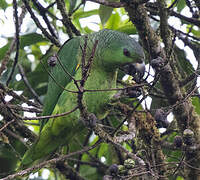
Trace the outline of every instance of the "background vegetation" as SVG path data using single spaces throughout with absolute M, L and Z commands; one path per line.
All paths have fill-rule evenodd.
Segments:
M 0 17 L 2 27 L 8 20 L 5 16 L 6 12 L 12 9 L 15 29 L 15 33 L 9 37 L 1 34 L 0 65 L 0 151 L 0 177 L 5 180 L 10 179 L 54 179 L 109 179 L 188 179 L 200 179 L 200 106 L 198 84 L 200 61 L 200 33 L 199 29 L 200 23 L 200 0 L 157 0 L 153 1 L 145 0 L 55 0 L 45 0 L 41 1 L 33 0 L 13 0 L 12 2 L 0 1 L 0 12 L 5 15 Z M 48 83 L 48 74 L 42 66 L 41 61 L 47 66 L 47 61 L 61 46 L 66 39 L 94 32 L 94 28 L 91 29 L 89 25 L 83 23 L 86 17 L 100 17 L 100 21 L 93 20 L 97 30 L 105 28 L 124 32 L 137 38 L 145 50 L 146 58 L 146 74 L 141 84 L 140 88 L 134 89 L 130 96 L 130 92 L 116 104 L 110 107 L 112 110 L 108 117 L 101 122 L 101 129 L 107 136 L 94 135 L 90 129 L 82 145 L 78 139 L 74 139 L 70 146 L 79 146 L 79 151 L 67 155 L 67 146 L 60 148 L 55 155 L 37 165 L 22 171 L 16 171 L 22 157 L 27 148 L 36 140 L 39 130 L 39 119 Z M 94 2 L 101 5 L 96 9 L 86 10 L 83 5 L 89 2 Z M 122 74 L 119 78 L 120 87 L 122 85 Z M 117 127 L 119 128 L 114 135 L 112 133 Z M 122 125 L 123 120 L 127 121 Z

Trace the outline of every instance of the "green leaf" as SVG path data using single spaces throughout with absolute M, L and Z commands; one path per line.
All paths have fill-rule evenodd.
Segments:
M 20 37 L 20 47 L 21 49 L 25 47 L 25 46 L 29 46 L 35 44 L 39 42 L 45 42 L 43 41 L 47 42 L 48 40 L 41 35 L 36 33 L 29 33 L 31 34 L 27 34 Z
M 134 34 L 138 33 L 137 32 L 137 31 L 134 25 L 132 24 L 129 24 L 121 26 L 115 30 L 122 32 L 123 32 L 129 35 Z
M 10 171 L 14 170 L 16 166 L 17 158 L 15 155 L 15 154 L 12 149 L 8 144 L 3 144 L 1 141 L 0 148 L 0 159 L 1 163 L 0 164 L 0 177 L 2 177 L 2 175 L 1 174 L 10 172 Z
M 90 34 L 94 32 L 95 31 L 91 30 L 87 25 L 84 29 L 84 31 L 86 34 Z
M 97 171 L 97 169 L 91 166 L 83 165 L 80 167 L 80 171 L 81 177 L 82 175 L 85 179 L 90 180 L 94 180 L 94 179 L 98 180 L 102 179 L 102 173 Z
M 80 23 L 80 19 L 82 18 L 86 18 L 89 17 L 93 15 L 98 15 L 99 10 L 97 9 L 96 9 L 89 11 L 83 11 L 83 8 L 81 8 L 75 12 L 72 16 L 72 20 L 74 24 L 77 28 L 78 29 L 82 32 L 80 33 L 87 34 L 88 34 L 88 30 L 87 32 L 88 29 L 84 30 L 86 29 L 84 27 L 83 29 Z
M 36 33 L 32 33 L 30 34 L 22 35 L 20 38 L 20 49 L 22 49 L 26 46 L 29 46 L 35 44 L 39 42 L 48 42 L 48 40 L 41 35 Z M 9 38 L 9 40 L 7 44 L 0 49 L 0 60 L 3 59 L 10 46 L 12 38 Z
M 71 14 L 75 8 L 77 1 L 78 0 L 69 0 L 70 5 L 69 10 L 69 14 Z
M 99 10 L 97 9 L 92 10 L 88 11 L 83 11 L 83 8 L 77 11 L 73 14 L 72 19 L 74 20 L 78 19 L 79 20 L 81 18 L 85 18 L 93 15 L 97 15 L 99 12 Z
M 184 178 L 180 176 L 179 176 L 175 179 L 178 180 L 184 180 Z
M 179 12 L 183 11 L 182 10 L 186 5 L 185 0 L 179 0 L 177 4 L 177 11 Z
M 5 0 L 1 0 L 3 1 L 0 1 L 0 5 L 1 9 L 5 10 L 8 6 L 8 5 Z
M 104 26 L 106 22 L 107 22 L 110 17 L 112 13 L 113 9 L 112 7 L 104 6 L 105 5 L 100 5 L 99 11 L 99 15 L 101 20 L 102 25 Z
M 12 70 L 12 67 L 8 67 L 2 75 L 1 77 L 0 75 L 0 82 L 4 84 L 5 85 L 9 77 Z M 15 78 L 14 78 L 18 72 L 18 71 L 19 70 L 15 69 L 12 80 L 11 79 L 10 84 L 14 82 L 15 80 Z
M 11 42 L 10 44 L 10 40 L 6 45 L 1 48 L 0 49 L 0 61 L 4 58 L 5 54 L 8 50 L 10 46 Z
M 102 158 L 100 157 L 106 156 L 106 155 L 108 151 L 108 144 L 104 143 L 102 143 L 99 150 L 98 155 L 99 158 Z
M 195 30 L 193 27 L 191 32 L 198 38 L 200 38 L 200 30 L 198 29 L 199 30 Z
M 186 58 L 186 54 L 184 50 L 181 49 L 176 46 L 175 45 L 174 50 L 178 58 L 179 63 L 182 69 L 183 71 L 184 69 L 184 73 L 185 71 L 187 75 L 188 75 L 194 72 L 194 69 L 192 65 L 188 59 Z
M 192 100 L 192 104 L 194 105 L 196 113 L 200 115 L 200 102 L 198 97 L 193 97 Z
M 107 22 L 105 26 L 105 28 L 110 29 L 117 30 L 115 29 L 119 28 L 121 22 L 119 13 L 117 12 L 116 11 L 114 15 L 113 13 Z

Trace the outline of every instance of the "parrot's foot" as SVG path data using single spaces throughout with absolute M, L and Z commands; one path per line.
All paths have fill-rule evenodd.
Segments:
M 81 120 L 86 127 L 90 128 L 94 128 L 95 127 L 97 122 L 97 118 L 95 114 L 91 113 L 85 118 L 81 118 Z

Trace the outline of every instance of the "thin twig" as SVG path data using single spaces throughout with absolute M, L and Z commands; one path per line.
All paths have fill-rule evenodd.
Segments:
M 0 128 L 0 132 L 4 130 L 6 128 L 12 123 L 16 120 L 14 119 L 8 122 L 2 127 Z
M 73 24 L 68 16 L 68 14 L 66 12 L 65 6 L 65 2 L 62 0 L 56 0 L 57 4 L 57 8 L 59 9 L 61 13 L 63 18 L 62 21 L 66 29 L 67 33 L 71 39 L 73 36 L 72 31 L 75 35 L 79 36 L 81 35 L 80 33 Z
M 200 27 L 200 20 L 193 18 L 187 17 L 174 11 L 170 10 L 169 13 L 169 14 L 178 18 L 192 24 L 197 26 Z
M 74 82 L 74 83 L 79 91 L 80 91 L 79 86 L 77 81 L 68 71 L 64 66 L 61 61 L 59 57 L 56 55 L 56 57 L 60 65 L 63 70 Z
M 6 128 L 6 129 L 3 130 L 8 134 L 8 135 L 13 137 L 14 138 L 18 140 L 25 146 L 28 148 L 28 144 L 27 143 L 22 136 L 21 136 Z
M 168 7 L 168 10 L 172 9 L 178 2 L 180 0 L 174 0 L 172 4 Z
M 7 51 L 5 56 L 4 57 L 1 62 L 0 72 L 0 76 L 5 69 L 6 69 L 6 65 L 7 65 L 10 59 L 10 55 L 11 55 L 15 48 L 17 40 L 16 42 L 16 37 L 15 35 L 9 47 L 8 51 Z M 26 10 L 24 6 L 22 4 L 22 11 L 19 18 L 18 23 L 18 24 L 20 27 L 22 23 L 26 13 Z
M 57 40 L 58 38 L 55 32 L 54 31 L 54 30 L 50 22 L 49 21 L 49 20 L 46 15 L 46 13 L 48 9 L 44 8 L 40 3 L 40 2 L 36 0 L 32 0 L 33 3 L 37 8 L 40 14 L 44 20 L 45 24 L 46 23 L 49 30 L 52 36 L 54 36 Z
M 52 7 L 57 3 L 55 2 L 54 2 L 50 4 L 45 8 L 47 10 Z
M 112 2 L 105 0 L 86 0 L 89 1 L 93 2 L 107 6 L 113 7 L 114 8 L 118 8 L 126 6 L 125 5 L 125 3 L 119 2 Z
M 19 64 L 18 63 L 18 67 L 21 77 L 22 75 L 22 79 L 24 83 L 35 99 L 41 106 L 42 104 L 42 103 L 39 97 L 35 91 L 30 84 L 27 78 L 26 77 L 23 67 Z
M 11 96 L 14 96 L 12 97 L 18 100 L 26 103 L 31 106 L 38 107 L 36 108 L 41 108 L 41 106 L 36 103 L 33 102 L 26 98 L 25 96 L 21 95 L 20 96 L 12 90 L 6 87 L 1 83 L 0 84 L 0 89 L 1 89 L 6 93 Z
M 14 61 L 11 72 L 7 80 L 6 84 L 8 85 L 11 80 L 15 70 L 16 66 L 18 62 L 19 53 L 20 43 L 19 35 L 20 29 L 18 18 L 18 15 L 17 4 L 16 0 L 13 0 L 14 17 L 15 21 L 15 30 L 16 34 L 15 32 L 16 44 L 16 52 L 15 56 Z
M 99 41 L 95 41 L 95 43 L 92 49 L 91 54 L 91 55 L 88 60 L 86 66 L 85 64 L 86 60 L 85 60 L 87 51 L 86 53 L 87 41 L 89 39 L 85 38 L 84 47 L 85 48 L 81 51 L 83 52 L 82 57 L 82 78 L 80 84 L 78 95 L 77 101 L 81 114 L 81 115 L 84 119 L 88 119 L 88 113 L 86 108 L 83 104 L 83 98 L 84 88 L 85 82 L 86 82 L 89 75 L 90 69 L 91 69 L 91 65 L 93 61 L 94 56 L 98 42 Z
M 169 27 L 173 32 L 174 33 L 178 33 L 176 34 L 179 38 L 180 37 L 179 34 L 182 35 L 184 35 L 198 41 L 200 41 L 200 38 L 193 36 L 187 33 L 181 31 L 177 29 L 176 29 L 173 27 L 169 25 Z M 156 20 L 154 21 L 158 22 L 161 20 L 159 20 L 153 16 L 151 15 L 150 14 L 151 19 Z
M 23 107 L 19 105 L 9 104 L 8 102 L 8 106 L 15 111 L 23 111 L 28 112 L 41 113 L 42 111 L 42 110 L 37 108 L 31 107 Z
M 83 79 L 81 81 L 82 86 L 83 85 L 89 76 L 91 68 L 95 53 L 98 43 L 98 40 L 96 40 L 92 49 L 91 55 L 90 56 L 88 60 L 88 62 L 86 66 L 85 65 L 83 69 L 84 69 L 82 76 L 83 74 Z
M 94 145 L 89 147 L 85 147 L 85 148 L 79 151 L 73 152 L 66 155 L 60 156 L 61 157 L 50 159 L 52 160 L 45 161 L 41 163 L 30 168 L 28 168 L 24 170 L 18 172 L 14 174 L 8 176 L 4 178 L 1 178 L 0 180 L 11 180 L 16 178 L 17 177 L 26 175 L 36 170 L 38 170 L 44 167 L 48 164 L 56 164 L 56 163 L 65 161 L 66 159 L 72 156 L 81 154 L 95 148 L 95 147 L 99 145 L 100 141 L 97 141 Z
M 143 84 L 135 84 L 131 86 L 129 86 L 122 88 L 116 88 L 102 89 L 85 89 L 82 91 L 87 92 L 100 92 L 111 91 L 115 91 L 124 90 L 135 87 L 142 87 L 146 85 L 148 86 L 150 84 L 145 83 Z
M 40 62 L 45 70 L 48 74 L 49 76 L 54 82 L 57 86 L 68 92 L 74 93 L 78 93 L 78 91 L 74 91 L 70 90 L 67 89 L 57 82 L 53 75 L 52 75 L 50 71 L 49 73 L 49 71 L 41 60 L 40 61 Z
M 35 14 L 32 10 L 32 9 L 29 4 L 27 0 L 23 0 L 23 4 L 24 3 L 26 8 L 30 14 L 32 19 L 33 19 L 38 28 L 42 31 L 43 35 L 46 37 L 54 44 L 58 47 L 59 47 L 61 46 L 57 39 L 53 36 L 52 37 L 44 27 L 43 29 L 43 27 L 36 16 L 35 15 Z
M 70 111 L 58 114 L 54 115 L 45 116 L 31 117 L 24 117 L 20 119 L 24 120 L 36 120 L 45 119 L 54 118 L 58 117 L 65 116 L 77 110 L 78 108 L 78 106 L 77 106 Z

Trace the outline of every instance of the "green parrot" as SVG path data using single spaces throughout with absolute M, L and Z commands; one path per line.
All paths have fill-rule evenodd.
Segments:
M 84 89 L 89 90 L 103 90 L 112 88 L 116 88 L 117 75 L 118 69 L 133 63 L 139 71 L 144 70 L 144 53 L 142 47 L 131 37 L 123 33 L 111 30 L 105 29 L 88 35 L 87 34 L 86 59 L 85 57 L 86 63 L 91 55 L 95 42 L 97 42 L 97 46 L 95 51 L 94 58 L 91 65 L 90 74 L 85 82 Z M 48 88 L 46 97 L 46 101 L 44 105 L 43 115 L 59 114 L 61 113 L 70 111 L 78 106 L 77 99 L 77 93 L 67 91 L 67 90 L 74 91 L 78 91 L 77 87 L 74 82 L 68 74 L 69 73 L 77 80 L 81 80 L 82 76 L 81 61 L 84 47 L 86 40 L 85 41 L 86 36 L 79 36 L 81 37 L 76 37 L 66 42 L 61 48 L 57 54 L 57 60 L 53 60 L 50 62 L 51 68 L 51 76 L 49 80 Z M 50 155 L 57 150 L 59 146 L 69 143 L 75 135 L 82 132 L 85 128 L 84 123 L 80 123 L 80 111 L 77 107 L 75 111 L 65 116 L 50 119 L 44 123 L 40 135 L 38 139 L 25 154 L 21 163 L 23 167 L 31 166 L 34 161 L 41 159 Z M 83 95 L 83 102 L 89 113 L 93 113 L 98 119 L 104 119 L 107 113 L 106 105 L 116 92 L 117 91 L 96 91 L 92 92 L 85 92 Z M 60 65 L 62 64 L 68 72 L 66 73 Z M 61 86 L 65 88 L 65 91 Z

